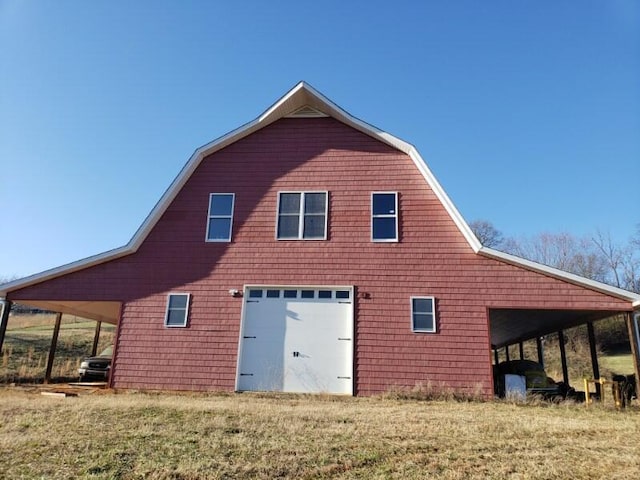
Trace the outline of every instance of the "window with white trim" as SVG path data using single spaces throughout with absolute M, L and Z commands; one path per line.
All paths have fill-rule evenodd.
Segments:
M 412 327 L 412 332 L 417 332 L 436 333 L 435 297 L 433 297 L 411 297 L 411 305 Z
M 186 293 L 169 293 L 167 300 L 167 305 L 165 317 L 165 327 L 185 327 L 187 324 L 188 314 L 190 299 L 190 294 Z
M 235 194 L 231 193 L 210 193 L 209 205 L 206 240 L 208 242 L 227 242 L 231 241 Z
M 398 242 L 398 196 L 397 192 L 374 192 L 372 195 L 372 222 L 371 226 L 372 230 L 372 241 L 377 242 Z
M 276 238 L 280 240 L 326 240 L 327 220 L 328 192 L 278 192 L 278 212 L 276 234 Z

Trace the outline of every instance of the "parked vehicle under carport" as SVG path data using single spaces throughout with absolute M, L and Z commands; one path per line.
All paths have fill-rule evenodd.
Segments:
M 111 345 L 105 349 L 97 356 L 83 359 L 78 370 L 79 377 L 80 382 L 92 380 L 107 381 L 109 376 L 113 353 L 113 346 Z

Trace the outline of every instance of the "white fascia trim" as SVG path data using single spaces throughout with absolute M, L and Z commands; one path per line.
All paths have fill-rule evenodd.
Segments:
M 483 248 L 481 243 L 478 239 L 435 177 L 430 170 L 414 146 L 410 146 L 410 150 L 407 152 L 414 162 L 417 167 L 448 213 L 475 253 L 477 253 Z
M 7 293 L 12 291 L 30 286 L 62 275 L 80 270 L 111 260 L 117 259 L 132 253 L 126 246 L 115 249 L 111 250 L 67 264 L 19 279 L 0 285 L 0 297 L 6 297 Z
M 521 267 L 584 287 L 609 295 L 633 302 L 632 306 L 640 305 L 640 295 L 626 290 L 580 276 L 552 267 L 548 266 L 506 253 L 486 247 L 481 247 L 478 253 L 484 256 L 508 263 L 515 266 Z
M 340 121 L 390 146 L 408 154 L 470 245 L 474 252 L 479 252 L 481 244 L 429 169 L 424 161 L 414 146 L 353 116 L 306 83 L 301 81 L 256 119 L 228 133 L 197 149 L 143 223 L 127 246 L 131 249 L 131 253 L 136 251 L 167 208 L 203 159 L 207 156 L 274 122 L 290 113 L 281 109 L 296 94 L 304 95 L 305 92 L 323 105 L 329 115 Z

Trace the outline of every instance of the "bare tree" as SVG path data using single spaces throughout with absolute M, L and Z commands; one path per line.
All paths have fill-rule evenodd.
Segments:
M 640 293 L 640 224 L 637 232 L 627 245 L 618 244 L 612 240 L 610 234 L 599 231 L 591 238 L 580 238 L 568 233 L 543 233 L 527 238 L 518 239 L 510 238 L 503 240 L 501 246 L 503 250 L 509 253 L 588 278 L 606 283 L 621 288 Z
M 609 283 L 621 288 L 640 293 L 640 225 L 637 232 L 630 240 L 627 245 L 621 245 L 613 241 L 609 233 L 597 232 L 593 239 L 593 243 L 601 253 L 606 262 L 609 272 Z
M 497 248 L 503 243 L 504 239 L 503 235 L 500 231 L 496 229 L 492 223 L 486 220 L 477 220 L 470 223 L 469 225 L 471 229 L 483 246 L 493 248 Z
M 503 244 L 504 250 L 527 259 L 550 266 L 594 280 L 607 281 L 607 263 L 602 253 L 598 251 L 589 239 L 575 237 L 573 234 L 566 233 L 542 233 L 529 238 L 519 239 L 507 239 Z
M 0 285 L 10 282 L 20 277 L 14 275 L 12 276 L 8 276 L 0 275 Z

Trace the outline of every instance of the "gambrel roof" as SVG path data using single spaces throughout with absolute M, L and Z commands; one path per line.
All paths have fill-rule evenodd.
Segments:
M 408 155 L 442 204 L 474 252 L 478 254 L 582 286 L 632 302 L 634 306 L 640 306 L 640 295 L 533 262 L 489 248 L 483 247 L 438 182 L 414 146 L 351 115 L 305 82 L 300 82 L 256 119 L 197 149 L 191 156 L 188 161 L 128 243 L 122 247 L 18 280 L 0 286 L 0 298 L 12 291 L 92 266 L 122 257 L 136 252 L 178 193 L 206 156 L 210 155 L 282 118 L 292 116 L 302 117 L 329 116 Z

